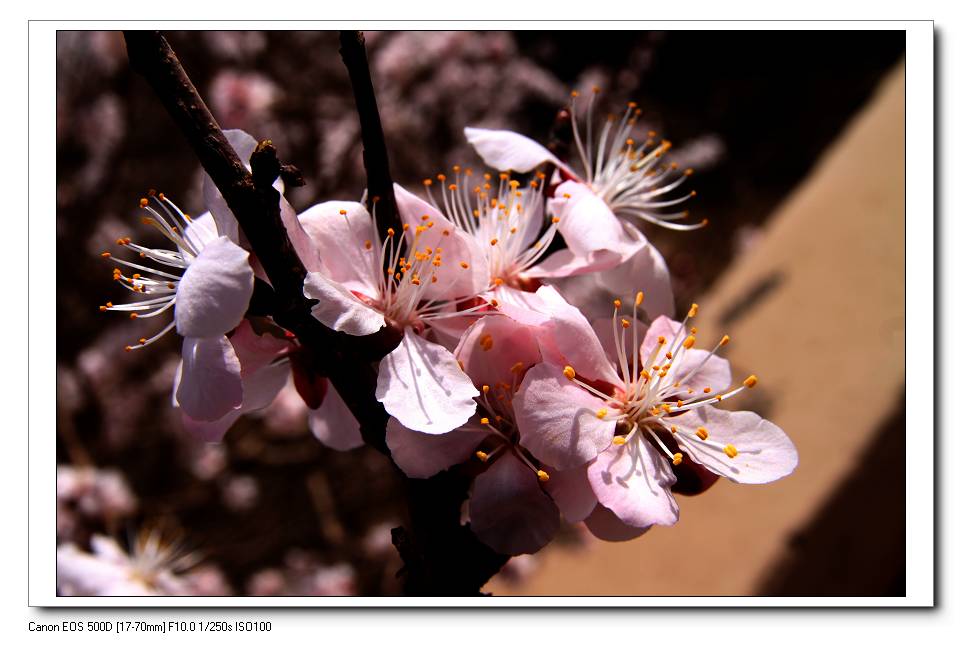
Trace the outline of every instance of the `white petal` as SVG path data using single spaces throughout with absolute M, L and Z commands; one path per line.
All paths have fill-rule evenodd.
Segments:
M 384 405 L 387 412 L 398 419 L 400 423 L 412 430 L 435 434 L 445 433 L 464 424 L 476 410 L 475 396 L 481 395 L 461 369 L 453 354 L 442 346 L 426 341 L 407 326 L 399 346 L 380 362 L 375 398 Z
M 711 471 L 738 483 L 759 484 L 775 481 L 793 472 L 798 462 L 797 450 L 786 434 L 774 424 L 749 411 L 728 412 L 709 405 L 695 409 L 670 419 L 671 423 L 694 434 L 698 427 L 704 427 L 709 435 L 708 440 L 720 444 L 722 450 L 695 439 L 679 443 L 681 449 L 702 465 Z M 730 443 L 738 452 L 732 459 L 722 449 Z
M 619 519 L 628 525 L 641 528 L 653 525 L 672 525 L 678 520 L 678 507 L 670 491 L 676 479 L 665 458 L 644 438 L 640 437 L 638 431 L 635 437 L 625 445 L 619 446 L 613 444 L 588 466 L 588 478 L 600 504 L 611 510 Z
M 383 314 L 362 302 L 343 286 L 318 272 L 309 272 L 305 280 L 304 287 L 304 296 L 320 301 L 312 309 L 312 315 L 329 328 L 357 336 L 370 335 L 386 325 Z
M 215 421 L 232 410 L 240 407 L 243 400 L 243 392 L 240 363 L 231 344 L 225 336 L 209 338 L 185 338 L 182 350 L 182 372 L 176 395 L 179 405 L 189 417 L 202 421 Z
M 542 145 L 523 135 L 507 130 L 494 130 L 466 127 L 464 133 L 467 140 L 475 149 L 487 165 L 501 171 L 513 170 L 522 173 L 531 171 L 544 162 L 550 162 L 560 167 L 567 168 L 560 160 Z
M 444 434 L 431 434 L 410 430 L 398 422 L 395 418 L 391 418 L 387 424 L 386 442 L 391 452 L 392 459 L 409 478 L 428 478 L 470 458 L 473 452 L 488 434 L 469 424 Z
M 175 317 L 177 332 L 183 337 L 214 337 L 230 331 L 240 323 L 248 307 L 254 286 L 254 275 L 249 263 L 249 254 L 226 237 L 222 236 L 207 245 L 188 267 L 178 285 L 176 294 Z
M 332 384 L 328 383 L 328 388 L 321 405 L 316 411 L 309 411 L 308 423 L 311 430 L 321 443 L 328 447 L 340 451 L 345 451 L 362 446 L 364 442 L 360 432 L 360 425 Z
M 374 224 L 371 216 L 363 205 L 357 202 L 329 201 L 315 205 L 298 215 L 298 219 L 309 237 L 318 249 L 329 277 L 348 288 L 372 296 L 377 293 L 376 283 L 382 270 L 380 266 L 380 248 L 374 245 Z
M 218 189 L 209 176 L 204 174 L 203 191 L 205 202 L 214 219 L 219 234 L 227 237 L 235 243 L 240 243 L 238 222 Z M 258 143 L 252 136 L 239 129 L 231 129 L 223 131 L 228 141 L 246 168 L 250 169 L 250 157 L 256 148 Z

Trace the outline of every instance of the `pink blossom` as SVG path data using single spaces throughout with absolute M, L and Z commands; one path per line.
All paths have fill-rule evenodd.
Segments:
M 593 329 L 575 308 L 565 306 L 550 288 L 543 288 L 534 296 L 542 299 L 541 313 L 517 310 L 513 316 L 535 318 L 548 311 L 540 340 L 545 361 L 528 371 L 518 391 L 514 407 L 521 441 L 536 458 L 586 478 L 598 503 L 616 518 L 597 508 L 586 521 L 590 529 L 608 537 L 627 537 L 654 525 L 672 525 L 678 519 L 678 508 L 669 490 L 676 480 L 671 466 L 681 464 L 684 455 L 710 471 L 740 483 L 767 483 L 791 474 L 797 463 L 797 451 L 781 429 L 750 411 L 729 412 L 714 406 L 757 384 L 757 378 L 749 375 L 739 387 L 730 390 L 731 375 L 728 362 L 715 353 L 730 340 L 726 335 L 710 352 L 694 348 L 698 329 L 685 327 L 698 311 L 695 304 L 681 324 L 660 316 L 643 336 L 636 316 L 644 295 L 638 292 L 630 315 L 620 313 L 621 301 L 616 301 L 611 321 Z
M 433 207 L 414 222 L 405 221 L 401 237 L 392 228 L 382 242 L 373 219 L 360 203 L 328 202 L 314 206 L 298 217 L 323 261 L 322 269 L 309 272 L 304 285 L 304 295 L 319 302 L 311 310 L 317 319 L 332 329 L 355 335 L 369 335 L 390 324 L 403 332 L 400 345 L 380 362 L 375 395 L 389 413 L 410 429 L 441 435 L 461 425 L 475 412 L 477 391 L 447 348 L 427 338 L 438 320 L 467 316 L 488 309 L 488 304 L 476 298 L 488 287 L 482 258 L 476 260 L 464 233 L 452 228 Z
M 457 429 L 443 435 L 432 435 L 408 429 L 394 419 L 389 422 L 386 439 L 394 460 L 410 478 L 426 478 L 452 466 L 475 457 L 484 464 L 484 470 L 475 478 L 468 505 L 471 529 L 480 540 L 502 554 L 534 553 L 549 542 L 559 527 L 558 508 L 547 493 L 555 477 L 555 470 L 546 464 L 538 465 L 519 441 L 513 405 L 514 397 L 525 370 L 542 360 L 536 337 L 531 329 L 506 317 L 494 315 L 481 318 L 467 330 L 455 352 L 466 373 L 481 390 L 477 398 L 479 413 Z
M 124 551 L 114 540 L 97 534 L 91 540 L 92 553 L 84 552 L 73 544 L 64 544 L 57 548 L 57 591 L 62 595 L 125 596 L 188 595 L 195 594 L 188 582 L 180 576 L 195 563 L 195 556 L 183 552 L 177 545 L 164 544 L 158 532 L 142 534 L 134 546 L 131 555 Z

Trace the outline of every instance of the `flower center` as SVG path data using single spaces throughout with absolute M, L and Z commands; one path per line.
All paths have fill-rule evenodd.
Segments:
M 424 183 L 430 202 L 460 229 L 474 237 L 485 252 L 492 285 L 517 284 L 525 271 L 538 262 L 547 250 L 557 231 L 558 218 L 553 218 L 546 223 L 543 205 L 544 174 L 539 172 L 523 189 L 520 182 L 504 172 L 499 174 L 498 185 L 494 188 L 492 174 L 484 173 L 482 182 L 473 182 L 473 170 L 454 165 L 455 178 L 441 190 L 441 201 L 436 200 L 431 188 L 435 180 L 425 179 Z M 439 174 L 436 178 L 443 187 L 448 180 L 447 175 Z

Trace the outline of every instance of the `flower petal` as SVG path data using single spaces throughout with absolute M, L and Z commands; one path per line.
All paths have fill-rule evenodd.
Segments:
M 282 194 L 279 199 L 279 206 L 281 219 L 292 246 L 308 272 L 318 272 L 324 270 L 324 265 L 318 249 L 302 225 L 295 211 Z
M 611 443 L 616 423 L 610 416 L 602 419 L 596 414 L 605 406 L 605 402 L 564 378 L 561 367 L 543 362 L 528 371 L 513 401 L 515 416 L 520 434 L 521 444 L 540 460 L 562 470 L 574 468 L 594 458 Z
M 625 541 L 636 538 L 649 530 L 651 526 L 639 528 L 625 524 L 609 509 L 599 504 L 594 510 L 584 521 L 587 528 L 595 537 L 607 541 Z
M 239 228 L 237 220 L 210 176 L 204 173 L 203 192 L 205 203 L 213 218 L 216 223 L 218 233 L 229 238 L 233 242 L 240 244 Z M 250 171 L 250 158 L 258 143 L 250 134 L 238 129 L 223 130 L 226 138 L 246 168 Z
M 479 539 L 498 553 L 509 555 L 514 555 L 537 552 L 551 540 L 560 526 L 558 508 L 541 489 L 538 478 L 530 468 L 509 451 L 493 461 L 491 465 L 475 479 L 469 502 L 470 528 Z
M 181 378 L 176 393 L 177 401 L 185 413 L 192 418 L 203 421 L 214 421 L 231 411 L 240 407 L 243 401 L 243 390 L 241 376 L 241 366 L 233 347 L 225 336 L 206 338 L 185 338 L 183 344 Z
M 395 196 L 401 221 L 409 227 L 406 236 L 407 244 L 422 252 L 425 248 L 441 249 L 441 265 L 431 269 L 438 280 L 426 286 L 423 298 L 444 300 L 476 295 L 486 290 L 490 281 L 487 259 L 484 250 L 475 238 L 456 226 L 431 204 L 395 184 Z M 417 227 L 428 224 L 432 226 L 418 234 Z M 413 257 L 413 250 L 409 249 L 406 254 Z M 428 216 L 427 221 L 422 218 Z
M 308 272 L 304 284 L 304 295 L 309 298 L 319 300 L 311 309 L 313 316 L 326 326 L 334 330 L 357 336 L 370 335 L 384 327 L 385 321 L 382 313 L 362 302 L 343 286 L 327 277 L 322 272 Z
M 568 523 L 575 523 L 583 520 L 593 512 L 598 502 L 587 478 L 587 473 L 585 465 L 572 469 L 555 471 L 548 469 L 550 477 L 548 481 L 544 483 L 544 489 L 549 493 Z
M 746 411 L 729 412 L 710 406 L 704 406 L 671 418 L 671 423 L 694 435 L 698 427 L 704 427 L 709 434 L 708 441 L 721 446 L 717 447 L 697 439 L 675 436 L 681 449 L 707 469 L 738 483 L 759 484 L 775 481 L 793 472 L 798 462 L 798 455 L 794 444 L 780 428 L 752 412 Z M 729 444 L 737 450 L 737 455 L 731 459 L 723 449 Z
M 313 434 L 326 446 L 339 451 L 345 451 L 362 446 L 364 442 L 360 432 L 360 425 L 335 388 L 330 384 L 320 407 L 316 410 L 309 412 L 308 424 Z
M 476 321 L 465 333 L 455 351 L 455 355 L 462 365 L 464 371 L 477 386 L 486 385 L 494 386 L 500 383 L 513 384 L 523 376 L 523 371 L 542 360 L 536 336 L 530 328 L 504 316 L 495 315 L 484 317 Z
M 215 241 L 219 236 L 216 224 L 210 212 L 206 212 L 192 219 L 184 231 L 184 237 L 194 250 L 199 252 L 202 249 L 209 243 Z M 193 256 L 193 253 L 181 248 L 182 253 L 186 251 Z
M 240 409 L 236 409 L 215 420 L 209 421 L 195 420 L 181 410 L 181 422 L 185 432 L 191 435 L 210 443 L 214 443 L 222 441 L 228 430 L 239 420 L 243 413 Z
M 638 431 L 633 439 L 621 446 L 613 444 L 587 467 L 588 478 L 600 504 L 609 509 L 625 524 L 639 528 L 644 528 L 653 525 L 673 525 L 678 519 L 678 507 L 669 489 L 676 479 L 667 462 L 645 438 L 639 437 L 642 432 Z
M 469 424 L 444 434 L 437 435 L 410 430 L 392 417 L 387 424 L 386 440 L 393 460 L 409 478 L 428 478 L 459 463 L 469 459 L 474 451 L 485 438 L 487 430 Z
M 364 206 L 358 202 L 330 201 L 315 205 L 298 215 L 298 219 L 321 255 L 328 276 L 348 289 L 370 296 L 377 295 L 377 283 L 383 270 L 380 266 L 380 248 L 375 245 L 374 221 Z
M 183 337 L 214 337 L 222 335 L 236 327 L 242 320 L 247 309 L 253 292 L 254 276 L 249 261 L 249 253 L 232 242 L 224 235 L 207 245 L 187 268 L 178 285 L 176 294 L 175 317 L 177 332 Z
M 545 162 L 549 162 L 559 167 L 569 168 L 542 145 L 523 135 L 507 130 L 494 130 L 470 127 L 465 127 L 464 133 L 467 140 L 487 165 L 501 171 L 514 171 L 525 174 Z
M 603 252 L 614 253 L 618 258 L 618 264 L 627 260 L 645 246 L 647 242 L 636 229 L 627 230 L 604 201 L 599 197 L 585 184 L 569 180 L 558 186 L 553 197 L 548 202 L 548 213 L 559 218 L 558 230 L 575 256 L 590 258 L 592 254 Z
M 477 409 L 473 398 L 480 395 L 468 376 L 463 372 L 453 354 L 442 346 L 429 342 L 416 334 L 412 328 L 406 327 L 400 345 L 380 362 L 375 398 L 384 405 L 387 412 L 409 429 L 434 434 L 443 434 L 464 424 Z
M 245 319 L 234 331 L 229 339 L 241 363 L 242 373 L 245 377 L 261 369 L 271 363 L 286 351 L 292 347 L 291 342 L 266 333 L 262 335 L 255 332 L 249 320 Z

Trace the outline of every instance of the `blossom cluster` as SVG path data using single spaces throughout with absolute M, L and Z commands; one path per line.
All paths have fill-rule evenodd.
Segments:
M 411 478 L 426 478 L 464 464 L 474 476 L 467 507 L 469 527 L 482 542 L 505 555 L 533 554 L 551 541 L 563 520 L 583 524 L 598 538 L 616 541 L 637 537 L 655 525 L 672 526 L 680 516 L 672 488 L 681 477 L 707 484 L 721 476 L 738 483 L 768 483 L 792 473 L 798 461 L 796 450 L 782 429 L 753 413 L 719 406 L 759 382 L 753 374 L 733 381 L 729 362 L 718 354 L 731 341 L 727 335 L 705 347 L 696 328 L 697 303 L 676 321 L 668 265 L 639 228 L 651 224 L 683 232 L 708 223 L 691 221 L 684 204 L 695 193 L 684 188 L 692 172 L 668 161 L 671 144 L 650 130 L 639 135 L 637 105 L 595 124 L 594 95 L 571 100 L 572 157 L 566 161 L 531 139 L 515 132 L 468 127 L 463 132 L 487 168 L 454 167 L 413 189 L 394 185 L 400 225 L 383 231 L 362 202 L 328 200 L 297 214 L 281 193 L 279 210 L 289 238 L 308 273 L 302 287 L 317 321 L 336 331 L 362 337 L 392 327 L 401 342 L 377 363 L 376 397 L 390 416 L 385 438 L 394 462 Z M 309 426 L 322 443 L 342 451 L 363 445 L 358 423 L 334 386 L 305 367 L 300 340 L 268 316 L 250 314 L 255 282 L 270 282 L 222 195 L 207 177 L 203 190 L 209 212 L 192 219 L 160 192 L 142 199 L 143 222 L 161 231 L 175 249 L 147 248 L 122 237 L 117 243 L 137 256 L 102 254 L 116 265 L 113 278 L 136 296 L 133 302 L 100 306 L 141 320 L 173 313 L 173 319 L 156 334 L 126 347 L 142 349 L 174 329 L 184 340 L 171 398 L 189 432 L 217 442 L 241 415 L 268 406 L 291 377 L 310 410 Z M 226 132 L 240 159 L 248 161 L 257 141 L 239 130 Z M 609 315 L 589 321 L 600 295 L 608 304 Z

